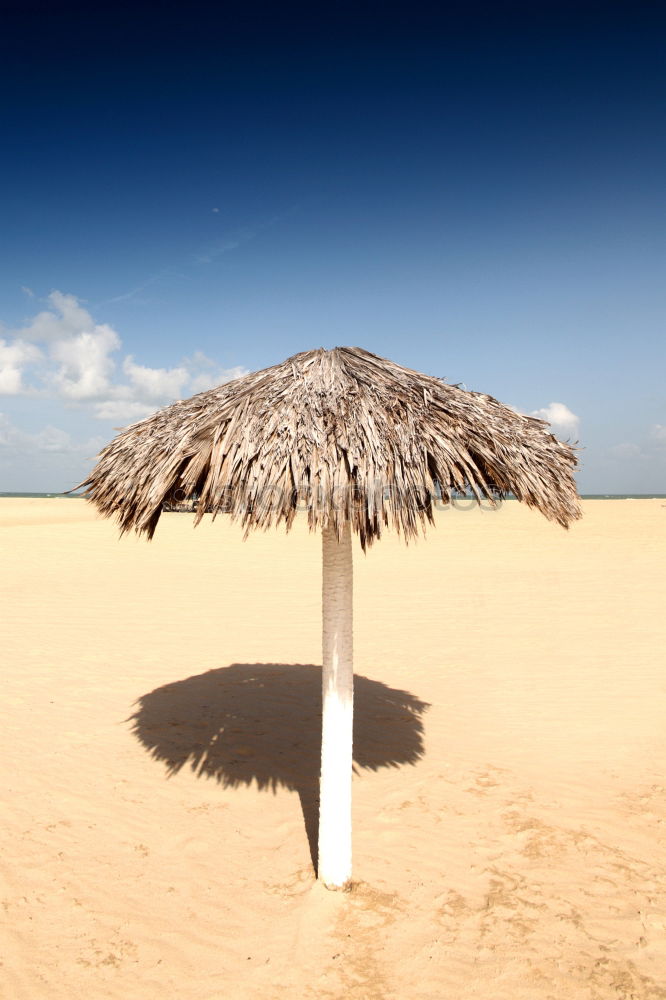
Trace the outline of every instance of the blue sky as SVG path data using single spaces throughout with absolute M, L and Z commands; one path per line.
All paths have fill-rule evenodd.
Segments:
M 666 492 L 666 413 L 664 307 L 666 133 L 663 16 L 658 4 L 450 4 L 432 12 L 340 5 L 324 13 L 244 7 L 239 14 L 202 5 L 43 5 L 26 0 L 9 8 L 0 48 L 3 148 L 0 171 L 0 491 L 65 490 L 83 478 L 97 449 L 120 427 L 181 396 L 312 347 L 356 344 L 420 370 L 490 393 L 523 411 L 551 417 L 556 434 L 581 444 L 581 492 Z

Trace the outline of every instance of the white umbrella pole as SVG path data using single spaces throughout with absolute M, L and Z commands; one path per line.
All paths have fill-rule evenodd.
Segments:
M 353 671 L 352 604 L 353 586 L 351 528 L 347 521 L 339 541 L 334 527 L 323 528 L 322 616 L 323 620 L 323 694 L 318 877 L 329 889 L 345 888 L 351 877 L 351 810 L 353 711 Z

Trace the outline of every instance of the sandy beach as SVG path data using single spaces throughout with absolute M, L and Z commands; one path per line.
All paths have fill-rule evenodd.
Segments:
M 329 893 L 314 882 L 311 845 L 316 827 L 320 694 L 320 539 L 299 519 L 292 531 L 243 536 L 224 516 L 193 529 L 189 514 L 164 514 L 153 543 L 124 536 L 80 499 L 2 499 L 0 503 L 3 686 L 0 995 L 12 1000 L 163 1000 L 334 998 L 400 1000 L 594 1000 L 666 997 L 666 583 L 666 502 L 662 500 L 584 501 L 584 518 L 567 532 L 511 501 L 497 511 L 449 510 L 437 514 L 437 527 L 415 545 L 388 535 L 365 555 L 355 546 L 355 670 L 354 887 L 351 893 Z

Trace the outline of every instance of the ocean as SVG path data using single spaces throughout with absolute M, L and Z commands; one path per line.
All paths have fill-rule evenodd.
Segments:
M 75 498 L 81 498 L 82 494 L 52 493 L 22 492 L 0 492 L 0 498 Z

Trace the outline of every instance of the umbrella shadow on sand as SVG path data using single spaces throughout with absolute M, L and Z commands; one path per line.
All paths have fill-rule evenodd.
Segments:
M 317 855 L 321 737 L 321 666 L 258 663 L 229 665 L 162 686 L 140 698 L 131 720 L 134 733 L 153 758 L 165 764 L 169 776 L 188 766 L 196 775 L 215 778 L 222 786 L 232 788 L 256 783 L 260 790 L 276 790 L 280 785 L 299 793 L 313 865 L 317 872 Z M 370 770 L 416 763 L 424 754 L 422 715 L 429 706 L 408 692 L 365 677 L 354 675 L 354 771 Z

